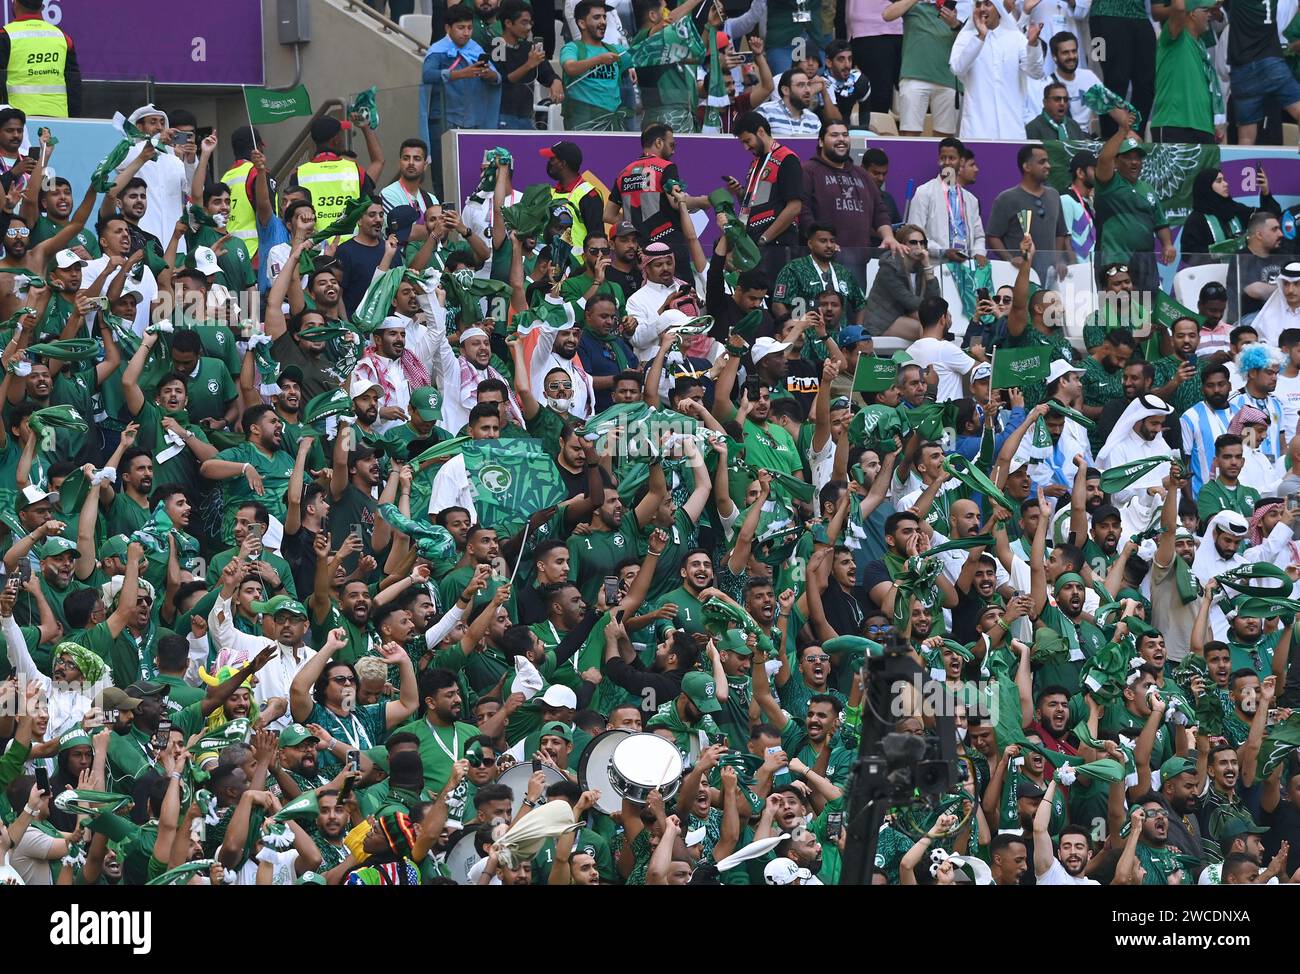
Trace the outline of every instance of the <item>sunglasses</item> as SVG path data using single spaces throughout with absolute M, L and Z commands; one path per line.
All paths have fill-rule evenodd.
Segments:
M 1013 300 L 1011 296 L 998 296 L 992 299 L 995 304 L 1002 305 L 1011 305 Z
M 29 236 L 30 230 L 24 227 L 22 228 L 11 228 L 6 230 L 5 235 L 7 237 L 25 238 Z
M 1107 268 L 1105 272 L 1107 277 L 1113 277 L 1119 274 L 1129 272 L 1129 267 L 1126 265 L 1115 265 L 1117 266 Z
M 607 247 L 602 248 L 588 248 L 588 252 L 595 255 L 608 255 L 612 253 L 611 248 Z
M 868 626 L 866 630 L 868 634 L 880 634 L 892 632 L 894 628 L 890 625 L 883 626 Z
M 332 676 L 329 681 L 341 685 L 354 685 L 358 682 L 355 676 L 348 675 Z
M 497 756 L 466 754 L 465 759 L 471 768 L 478 768 L 495 766 L 498 760 Z
M 916 238 L 905 242 L 909 246 L 928 246 L 928 241 L 924 238 Z
M 829 655 L 823 654 L 806 654 L 803 659 L 808 662 L 829 662 L 831 658 Z

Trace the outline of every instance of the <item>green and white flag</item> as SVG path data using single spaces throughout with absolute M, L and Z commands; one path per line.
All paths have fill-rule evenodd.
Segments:
M 1046 345 L 1035 345 L 1019 348 L 1003 347 L 996 349 L 993 358 L 991 381 L 991 388 L 996 389 L 1018 387 L 1023 387 L 1031 383 L 1045 380 L 1049 372 L 1053 347 Z
M 1256 776 L 1257 780 L 1269 777 L 1280 763 L 1290 757 L 1300 746 L 1300 713 L 1296 713 L 1270 730 L 1262 743 L 1257 759 L 1258 763 Z
M 721 109 L 727 107 L 730 102 L 726 95 L 725 80 L 726 75 L 722 66 L 719 45 L 720 32 L 708 27 L 708 59 L 707 90 L 702 102 L 705 107 L 702 133 L 720 133 L 722 129 Z
M 243 91 L 246 104 L 247 115 L 252 125 L 271 124 L 295 117 L 309 117 L 313 114 L 309 94 L 305 85 L 300 85 L 288 91 L 276 91 L 261 87 L 244 87 Z
M 556 504 L 565 499 L 566 491 L 557 466 L 538 439 L 521 437 L 501 440 L 483 440 L 467 443 L 463 449 L 465 466 L 474 495 L 478 522 L 497 531 L 502 536 L 512 535 L 521 529 L 531 514 Z
M 648 36 L 637 35 L 632 40 L 625 56 L 630 59 L 626 67 L 660 66 L 683 63 L 688 60 L 702 61 L 706 54 L 705 43 L 689 17 L 685 17 Z

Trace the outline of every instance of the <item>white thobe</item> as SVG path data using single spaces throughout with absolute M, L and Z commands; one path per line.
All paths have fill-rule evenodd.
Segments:
M 1002 22 L 982 39 L 971 23 L 963 29 L 954 43 L 949 58 L 949 67 L 966 86 L 959 135 L 964 138 L 1024 140 L 1025 136 L 1024 108 L 1029 78 L 1043 79 L 1042 52 L 1039 45 L 1028 46 L 1026 38 L 1005 16 Z

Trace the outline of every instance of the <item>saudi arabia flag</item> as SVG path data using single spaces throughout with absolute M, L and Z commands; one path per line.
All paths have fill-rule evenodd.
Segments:
M 503 537 L 516 533 L 533 513 L 556 504 L 565 499 L 566 493 L 558 468 L 539 440 L 521 437 L 499 440 L 481 440 L 465 444 L 463 453 L 466 469 L 474 494 L 479 523 L 495 529 Z

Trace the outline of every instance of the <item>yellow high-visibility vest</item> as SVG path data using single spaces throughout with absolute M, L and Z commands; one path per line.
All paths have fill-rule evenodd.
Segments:
M 352 202 L 360 198 L 361 190 L 361 180 L 358 165 L 355 160 L 341 158 L 331 160 L 311 161 L 300 165 L 297 170 L 297 184 L 308 189 L 311 195 L 318 228 L 324 228 L 342 216 Z
M 258 247 L 258 236 L 255 204 L 247 191 L 247 179 L 254 166 L 250 161 L 243 160 L 224 173 L 220 180 L 229 188 L 231 199 L 230 213 L 227 219 L 226 230 L 233 236 L 242 241 L 251 260 L 256 258 Z
M 69 114 L 65 73 L 68 49 L 67 39 L 60 29 L 37 17 L 9 22 L 2 29 L 9 35 L 10 49 L 6 76 L 8 103 L 30 115 L 66 118 Z

